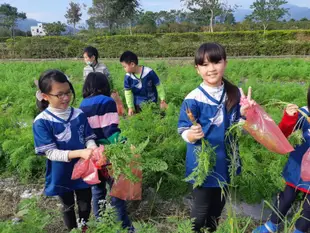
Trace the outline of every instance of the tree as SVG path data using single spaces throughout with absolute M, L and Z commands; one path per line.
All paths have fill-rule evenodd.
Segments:
M 87 20 L 86 19 L 86 23 L 88 27 L 88 29 L 91 29 L 92 30 L 96 28 L 96 23 L 95 18 L 91 17 Z
M 67 20 L 68 24 L 73 24 L 74 29 L 74 33 L 75 33 L 76 25 L 81 19 L 82 14 L 81 10 L 82 8 L 80 4 L 72 2 L 69 3 L 69 8 L 67 8 L 67 13 L 66 11 L 65 17 Z
M 228 13 L 225 18 L 224 21 L 225 24 L 230 25 L 236 24 L 236 20 L 233 13 Z
M 155 33 L 157 28 L 156 25 L 156 13 L 151 11 L 145 11 L 147 12 L 142 12 L 139 18 L 138 25 L 141 28 L 143 28 L 143 31 L 147 33 Z
M 270 22 L 275 22 L 282 18 L 284 15 L 288 14 L 288 9 L 285 9 L 281 7 L 282 5 L 287 3 L 287 1 L 285 0 L 257 0 L 249 7 L 254 10 L 251 15 L 245 17 L 255 22 L 261 23 L 263 27 L 265 33 L 266 29 L 267 29 Z
M 25 13 L 21 12 L 18 12 L 17 8 L 15 7 L 13 7 L 9 4 L 8 4 L 5 3 L 0 5 L 0 26 L 2 26 L 11 30 L 11 37 L 14 37 L 14 27 L 16 26 L 16 22 L 18 19 L 22 19 L 23 20 L 27 18 Z
M 220 16 L 223 12 L 228 11 L 226 12 L 231 12 L 234 10 L 227 3 L 221 0 L 181 0 L 181 1 L 185 2 L 186 7 L 191 11 L 192 11 L 194 17 L 196 21 L 204 22 L 205 23 L 209 22 L 209 27 L 210 32 L 213 32 L 213 26 L 215 17 Z
M 129 20 L 130 34 L 132 34 L 132 24 L 134 20 L 134 19 L 140 11 L 140 4 L 139 0 L 119 0 L 117 5 L 120 10 L 120 21 L 124 21 L 125 19 L 125 22 Z
M 300 21 L 309 21 L 307 17 L 304 17 L 299 20 Z
M 107 26 L 111 32 L 113 27 L 123 24 L 129 20 L 131 26 L 131 22 L 137 12 L 140 5 L 138 0 L 93 0 L 92 8 L 89 8 L 88 14 L 91 16 L 92 20 L 91 22 L 95 21 L 102 26 Z
M 58 22 L 48 23 L 44 24 L 43 26 L 45 31 L 47 35 L 52 36 L 57 36 L 61 35 L 61 33 L 66 31 L 66 25 L 62 23 L 59 20 Z

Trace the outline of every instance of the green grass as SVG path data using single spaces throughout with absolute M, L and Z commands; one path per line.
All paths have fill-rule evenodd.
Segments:
M 185 159 L 185 144 L 176 131 L 180 105 L 187 94 L 199 85 L 201 80 L 191 62 L 183 60 L 176 61 L 164 60 L 160 61 L 142 60 L 141 63 L 154 69 L 164 84 L 167 95 L 167 101 L 170 106 L 164 118 L 162 117 L 158 108 L 153 106 L 147 106 L 143 112 L 129 119 L 122 119 L 120 125 L 123 132 L 130 142 L 137 145 L 149 138 L 149 142 L 142 156 L 150 161 L 153 157 L 163 168 L 161 172 L 151 168 L 157 164 L 146 163 L 146 168 L 143 175 L 145 188 L 150 187 L 156 188 L 158 181 L 162 181 L 161 186 L 158 192 L 164 198 L 174 197 L 185 193 L 188 187 L 184 181 Z M 82 73 L 84 65 L 81 61 L 60 61 L 23 62 L 19 61 L 0 63 L 0 160 L 1 164 L 0 171 L 2 175 L 11 176 L 18 176 L 20 180 L 26 182 L 44 178 L 45 159 L 34 155 L 32 128 L 32 122 L 38 112 L 35 106 L 35 96 L 36 88 L 33 81 L 39 78 L 40 73 L 48 69 L 60 69 L 70 77 L 77 94 L 75 104 L 76 108 L 81 100 L 81 91 L 83 82 Z M 226 75 L 229 80 L 245 89 L 251 85 L 253 90 L 253 97 L 259 104 L 265 104 L 274 99 L 294 103 L 300 106 L 306 105 L 306 92 L 310 78 L 310 60 L 302 59 L 231 59 L 228 64 Z M 243 160 L 243 173 L 235 179 L 238 199 L 251 203 L 258 202 L 262 199 L 270 200 L 284 185 L 281 176 L 281 172 L 287 157 L 269 152 L 250 137 L 246 135 L 240 142 L 240 153 Z M 111 73 L 115 87 L 120 93 L 123 99 L 123 82 L 124 72 L 120 64 L 114 60 L 104 61 Z M 281 118 L 283 109 L 269 105 L 266 110 L 277 123 Z M 248 224 L 247 220 L 241 220 L 243 226 Z M 222 228 L 230 225 L 227 219 Z

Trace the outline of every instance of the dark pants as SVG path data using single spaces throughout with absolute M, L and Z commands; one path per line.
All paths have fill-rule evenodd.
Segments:
M 99 174 L 99 178 L 101 181 L 101 183 L 92 186 L 93 207 L 94 213 L 97 219 L 100 215 L 100 208 L 104 205 L 100 204 L 106 199 L 107 192 L 106 185 L 107 183 L 111 188 L 113 184 L 113 179 L 107 179 L 101 175 L 100 171 Z M 118 220 L 122 222 L 122 227 L 125 228 L 132 227 L 132 224 L 127 213 L 127 208 L 126 201 L 120 199 L 115 197 L 111 197 L 111 202 L 112 206 L 116 209 Z
M 139 105 L 135 105 L 135 111 L 136 113 L 140 113 L 142 110 L 140 106 Z
M 59 198 L 63 206 L 63 216 L 64 222 L 67 227 L 70 231 L 75 228 L 77 228 L 77 222 L 75 212 L 75 202 L 74 193 L 75 193 L 77 200 L 78 212 L 79 218 L 82 223 L 88 221 L 91 210 L 91 197 L 92 197 L 90 188 L 85 189 L 76 190 L 73 192 L 69 192 L 62 194 Z
M 287 185 L 284 190 L 284 191 L 279 194 L 277 200 L 275 204 L 275 208 L 277 211 L 277 213 L 272 213 L 270 221 L 275 224 L 280 224 L 281 220 L 278 215 L 279 215 L 283 218 L 287 213 L 295 200 L 298 193 L 301 192 L 292 187 Z M 306 220 L 310 218 L 310 199 L 309 194 L 304 193 L 304 198 L 303 209 L 301 213 L 302 217 L 301 217 L 296 221 L 295 225 L 296 229 L 303 232 L 307 232 L 310 227 L 310 221 Z
M 221 188 L 214 188 L 198 187 L 193 190 L 193 197 L 194 201 L 193 206 L 191 213 L 191 218 L 194 218 L 194 223 L 193 230 L 200 233 L 202 228 L 207 228 L 211 232 L 215 232 L 223 209 L 225 204 L 225 199 L 226 191 L 224 195 Z

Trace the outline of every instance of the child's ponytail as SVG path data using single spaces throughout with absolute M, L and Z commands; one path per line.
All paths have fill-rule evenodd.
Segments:
M 226 107 L 228 112 L 239 102 L 240 98 L 240 92 L 237 86 L 236 86 L 227 80 L 228 79 L 223 78 L 224 85 L 227 96 L 227 98 Z

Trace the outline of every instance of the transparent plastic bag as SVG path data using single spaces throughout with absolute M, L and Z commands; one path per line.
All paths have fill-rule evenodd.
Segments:
M 303 181 L 309 182 L 310 180 L 310 147 L 305 154 L 303 156 L 301 166 L 301 177 Z
M 285 136 L 277 125 L 267 113 L 263 109 L 260 105 L 256 104 L 247 109 L 246 114 L 246 119 L 243 128 L 257 141 L 269 150 L 269 151 L 280 154 L 286 154 L 294 150 L 294 149 L 290 144 Z M 241 101 L 241 105 L 246 104 Z

